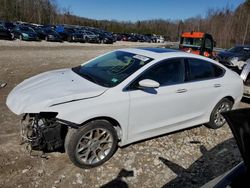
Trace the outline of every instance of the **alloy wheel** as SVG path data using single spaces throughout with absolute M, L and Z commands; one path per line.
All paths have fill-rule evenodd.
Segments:
M 101 128 L 95 128 L 97 129 L 92 129 L 82 136 L 77 145 L 76 150 L 76 157 L 81 161 L 87 165 L 92 165 L 101 161 L 109 154 L 111 150 L 114 143 L 112 135 L 108 130 Z
M 230 104 L 226 102 L 224 102 L 220 104 L 217 109 L 214 116 L 214 122 L 218 127 L 224 124 L 226 122 L 225 118 L 220 114 L 223 112 L 229 111 L 231 108 Z

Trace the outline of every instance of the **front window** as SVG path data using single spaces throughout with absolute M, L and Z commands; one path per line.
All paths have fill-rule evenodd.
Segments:
M 154 66 L 148 70 L 139 77 L 135 83 L 136 84 L 138 84 L 139 81 L 146 79 L 150 79 L 156 81 L 162 86 L 172 85 L 184 83 L 185 79 L 185 68 L 184 61 L 180 58 L 176 58 L 178 59 L 172 59 L 164 61 Z M 134 87 L 133 85 L 132 88 Z
M 127 78 L 136 71 L 151 61 L 152 61 L 152 59 L 148 57 L 127 52 L 119 51 L 115 51 L 99 57 L 93 60 L 92 60 L 86 64 L 81 64 L 83 65 L 73 68 L 72 70 L 79 75 L 99 85 L 106 87 L 113 87 L 117 85 Z
M 200 48 L 202 44 L 202 38 L 182 38 L 182 42 L 183 46 L 194 47 Z

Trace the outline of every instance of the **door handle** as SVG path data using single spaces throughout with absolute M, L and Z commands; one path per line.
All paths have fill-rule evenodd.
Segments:
M 187 89 L 179 89 L 175 92 L 178 93 L 182 93 L 187 92 Z
M 221 87 L 221 84 L 214 84 L 215 89 L 216 88 Z

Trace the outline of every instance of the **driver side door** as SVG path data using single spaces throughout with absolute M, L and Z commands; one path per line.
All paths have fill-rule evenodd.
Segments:
M 186 87 L 187 85 L 185 82 L 186 78 L 185 61 L 181 58 L 175 58 L 161 62 L 145 71 L 131 84 L 129 93 L 130 95 L 129 129 L 128 139 L 131 141 L 135 141 L 159 135 L 160 135 L 174 130 L 183 125 L 181 124 L 194 116 L 190 105 L 192 100 Z M 159 82 L 160 86 L 159 88 L 139 88 L 138 82 L 144 79 L 150 79 Z

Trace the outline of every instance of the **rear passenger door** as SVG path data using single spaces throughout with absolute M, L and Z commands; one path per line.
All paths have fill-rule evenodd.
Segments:
M 190 104 L 194 113 L 195 113 L 196 118 L 200 119 L 200 120 L 209 118 L 211 109 L 213 109 L 214 105 L 217 101 L 221 92 L 223 91 L 223 83 L 221 77 L 225 74 L 225 70 L 217 65 L 207 61 L 201 59 L 191 58 L 186 59 L 187 68 L 187 72 L 188 76 L 186 88 L 189 92 L 189 95 L 193 97 L 190 98 L 196 99 Z

